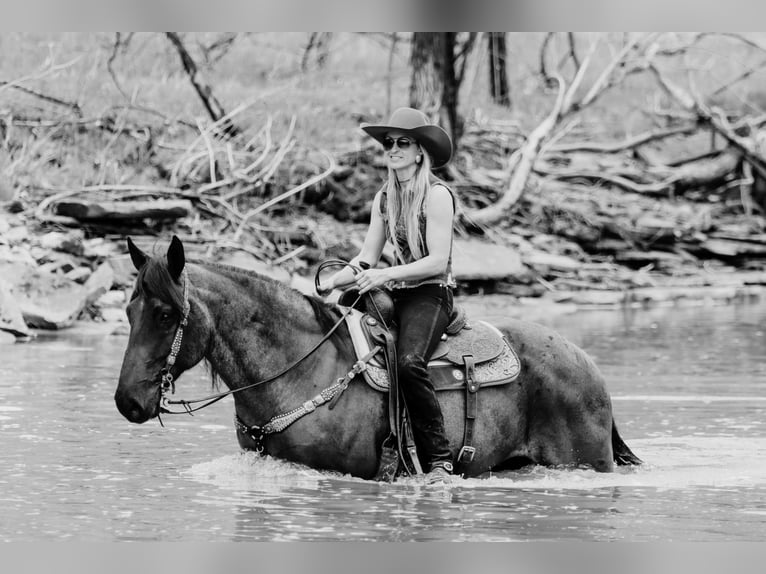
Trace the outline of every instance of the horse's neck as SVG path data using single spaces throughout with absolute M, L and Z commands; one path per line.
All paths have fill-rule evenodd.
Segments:
M 321 340 L 324 334 L 308 301 L 301 295 L 274 281 L 254 274 L 225 267 L 206 268 L 200 282 L 199 295 L 211 320 L 211 340 L 206 357 L 213 369 L 229 388 L 235 389 L 278 374 L 298 361 Z M 330 382 L 339 367 L 338 354 L 331 342 L 327 342 L 310 357 L 295 366 L 275 384 L 269 383 L 258 388 L 262 399 L 267 393 L 271 402 L 284 398 L 299 381 L 306 384 Z M 278 384 L 286 381 L 295 383 L 290 385 Z M 325 377 L 329 381 L 318 381 Z

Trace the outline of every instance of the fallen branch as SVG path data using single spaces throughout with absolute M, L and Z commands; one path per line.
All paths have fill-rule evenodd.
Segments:
M 682 126 L 650 131 L 633 137 L 621 142 L 610 143 L 580 142 L 556 145 L 549 148 L 549 151 L 566 153 L 573 152 L 587 152 L 612 154 L 621 152 L 636 148 L 647 144 L 653 142 L 679 135 L 688 135 L 697 132 L 699 128 L 695 125 Z
M 680 86 L 669 80 L 655 65 L 650 65 L 649 69 L 653 72 L 661 87 L 679 103 L 683 108 L 696 114 L 699 119 L 712 127 L 726 139 L 729 143 L 742 151 L 745 158 L 762 177 L 766 178 L 766 159 L 758 152 L 755 142 L 738 135 L 720 110 L 708 107 Z
M 250 219 L 269 208 L 330 176 L 336 167 L 335 161 L 331 155 L 323 152 L 329 163 L 329 168 L 322 173 L 308 180 L 302 184 L 293 188 L 255 208 L 249 211 L 245 214 L 241 223 L 233 237 L 236 242 L 241 236 Z
M 513 206 L 520 198 L 526 185 L 541 146 L 557 122 L 561 113 L 565 95 L 564 82 L 560 76 L 555 76 L 559 86 L 559 92 L 553 108 L 546 118 L 529 136 L 526 142 L 510 160 L 515 166 L 511 180 L 505 192 L 495 204 L 471 213 L 467 213 L 467 219 L 477 225 L 485 225 L 499 220 L 509 208 Z

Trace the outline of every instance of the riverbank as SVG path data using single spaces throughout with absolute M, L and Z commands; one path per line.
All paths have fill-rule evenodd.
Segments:
M 121 242 L 100 240 L 87 243 L 78 259 L 69 254 L 70 263 L 79 259 L 80 263 L 65 273 L 66 266 L 58 265 L 54 271 L 50 270 L 50 261 L 64 255 L 54 250 L 41 257 L 41 246 L 52 241 L 49 235 L 37 236 L 29 233 L 21 244 L 9 245 L 7 233 L 0 247 L 0 320 L 0 343 L 5 345 L 53 336 L 127 336 L 129 328 L 124 311 L 132 289 L 134 272 Z M 477 261 L 457 256 L 455 272 L 459 282 L 456 300 L 466 311 L 469 318 L 485 320 L 500 326 L 510 318 L 549 324 L 560 316 L 599 310 L 647 309 L 718 306 L 763 299 L 766 295 L 766 273 L 742 271 L 712 272 L 705 270 L 681 277 L 664 277 L 658 274 L 645 273 L 645 285 L 613 289 L 602 288 L 558 289 L 550 284 L 541 292 L 528 289 L 530 269 L 519 263 L 518 282 L 505 275 L 520 258 L 513 258 L 503 266 L 484 259 L 478 262 L 478 267 L 490 267 L 488 274 L 477 277 Z M 290 272 L 283 268 L 254 262 L 242 257 L 223 258 L 233 264 L 239 264 L 275 278 L 306 294 L 313 294 L 313 280 L 305 273 Z M 496 256 L 509 248 L 485 243 L 486 250 Z M 95 270 L 87 274 L 72 271 L 87 267 L 89 259 Z M 50 317 L 65 317 L 67 313 L 71 316 L 57 326 L 50 321 Z M 33 268 L 30 261 L 35 255 L 46 261 Z M 48 319 L 47 328 L 40 328 L 38 321 L 46 315 Z M 514 290 L 536 294 L 532 296 L 510 294 Z M 85 279 L 79 282 L 67 278 L 67 273 Z M 10 272 L 26 267 L 26 275 Z M 487 279 L 493 272 L 496 279 Z

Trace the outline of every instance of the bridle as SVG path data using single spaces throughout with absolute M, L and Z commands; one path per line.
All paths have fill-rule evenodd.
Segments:
M 185 327 L 187 326 L 190 307 L 188 292 L 188 278 L 185 268 L 182 272 L 183 284 L 183 295 L 182 318 L 176 330 L 169 354 L 166 359 L 165 365 L 161 370 L 159 374 L 161 391 L 163 399 L 168 393 L 173 394 L 175 391 L 174 377 L 171 372 L 171 369 L 175 363 L 180 349 Z
M 169 398 L 175 393 L 175 386 L 174 377 L 170 371 L 175 363 L 182 344 L 184 329 L 188 324 L 188 319 L 190 310 L 189 293 L 189 280 L 185 268 L 182 272 L 183 284 L 183 294 L 182 317 L 176 330 L 169 354 L 166 359 L 165 365 L 154 380 L 159 382 L 161 391 L 160 412 L 164 414 L 190 414 L 213 404 L 230 395 L 271 382 L 283 376 L 311 356 L 329 339 L 345 320 L 361 297 L 357 297 L 357 301 L 342 313 L 339 319 L 314 347 L 310 349 L 301 357 L 275 375 L 239 388 L 218 393 L 194 400 L 174 399 Z M 355 375 L 363 368 L 357 362 L 352 369 Z M 183 411 L 175 411 L 170 409 L 177 404 L 183 407 Z M 333 264 L 339 263 L 333 260 Z

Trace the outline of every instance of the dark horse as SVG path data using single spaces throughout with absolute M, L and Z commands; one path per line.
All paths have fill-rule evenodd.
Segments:
M 131 422 L 142 423 L 156 417 L 163 411 L 163 396 L 180 374 L 206 359 L 213 373 L 234 393 L 238 441 L 247 451 L 263 445 L 268 455 L 368 479 L 375 475 L 389 428 L 387 396 L 354 377 L 332 406 L 309 401 L 349 374 L 356 359 L 345 325 L 335 330 L 326 342 L 322 342 L 339 317 L 338 307 L 302 294 L 274 280 L 243 269 L 211 263 L 186 263 L 182 243 L 174 236 L 165 258 L 151 258 L 128 240 L 130 254 L 139 274 L 127 311 L 131 329 L 115 395 L 117 409 Z M 532 323 L 510 320 L 504 333 L 518 354 L 522 371 L 514 383 L 482 389 L 474 431 L 475 459 L 460 470 L 467 476 L 532 464 L 555 466 L 589 466 L 598 471 L 611 472 L 616 464 L 641 464 L 621 439 L 613 422 L 610 398 L 602 375 L 586 353 L 551 330 Z M 449 439 L 457 455 L 464 431 L 464 393 L 456 391 L 439 392 Z M 259 428 L 278 415 L 293 413 L 303 405 L 309 405 L 303 416 L 259 441 L 248 428 Z M 317 351 L 301 360 L 315 346 Z

